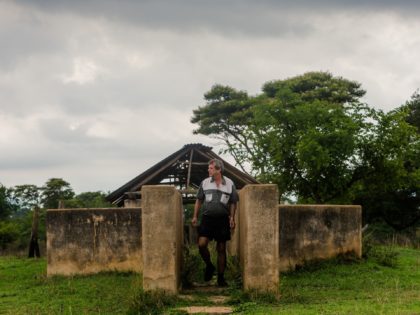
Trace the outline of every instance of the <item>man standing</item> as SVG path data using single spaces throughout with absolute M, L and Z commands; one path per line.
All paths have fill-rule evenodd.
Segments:
M 224 168 L 222 160 L 213 159 L 208 162 L 208 169 L 209 177 L 202 181 L 198 191 L 194 209 L 194 215 L 192 221 L 193 226 L 197 226 L 200 209 L 202 208 L 202 217 L 201 224 L 198 229 L 198 245 L 200 254 L 206 265 L 204 276 L 205 281 L 211 280 L 216 269 L 211 262 L 208 246 L 209 241 L 214 239 L 217 243 L 216 247 L 217 251 L 217 268 L 218 276 L 217 280 L 218 286 L 227 286 L 224 276 L 224 272 L 226 267 L 226 242 L 231 239 L 230 233 L 235 227 L 235 213 L 239 197 L 234 184 L 232 180 L 223 175 Z

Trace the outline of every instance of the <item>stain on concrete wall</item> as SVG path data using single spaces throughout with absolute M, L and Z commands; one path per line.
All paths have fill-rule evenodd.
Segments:
M 279 212 L 280 240 L 279 247 L 280 252 L 279 263 L 279 267 L 281 271 L 292 270 L 306 261 L 310 261 L 316 259 L 325 259 L 334 257 L 340 254 L 347 254 L 352 253 L 359 257 L 361 256 L 361 206 L 327 205 L 279 205 Z
M 66 209 L 48 210 L 46 218 L 47 240 L 47 258 L 48 262 L 47 271 L 48 275 L 59 274 L 63 275 L 97 273 L 103 271 L 128 271 L 141 272 L 143 268 L 142 263 L 141 218 L 141 208 L 110 208 L 108 209 Z

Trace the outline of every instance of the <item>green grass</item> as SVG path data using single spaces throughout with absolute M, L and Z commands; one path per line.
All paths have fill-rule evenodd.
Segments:
M 395 267 L 386 267 L 375 257 L 363 261 L 344 262 L 336 260 L 310 265 L 298 271 L 282 274 L 280 280 L 280 297 L 277 301 L 268 295 L 252 296 L 232 287 L 223 292 L 231 298 L 227 302 L 240 314 L 420 314 L 420 250 L 401 248 L 395 248 L 399 255 Z M 46 262 L 43 258 L 39 260 L 10 257 L 0 257 L 0 314 L 126 314 L 139 306 L 139 298 L 153 304 L 154 297 L 143 296 L 141 292 L 141 278 L 138 274 L 122 273 L 102 273 L 97 275 L 72 277 L 46 277 Z M 179 306 L 206 304 L 206 294 L 196 292 L 194 301 L 176 300 L 164 305 L 165 313 L 176 314 L 174 303 Z
M 338 263 L 334 260 L 320 264 L 312 268 L 308 268 L 300 271 L 283 274 L 280 280 L 280 291 L 281 297 L 276 305 L 259 305 L 258 300 L 247 307 L 243 307 L 242 314 L 420 314 L 420 250 L 397 248 L 396 250 L 399 254 L 398 262 L 394 268 L 383 266 L 376 259 L 371 259 L 350 263 Z
M 103 273 L 92 276 L 64 277 L 46 277 L 46 259 L 28 259 L 9 257 L 0 257 L 0 314 L 125 314 L 133 288 L 141 286 L 141 280 L 139 275 L 128 273 Z

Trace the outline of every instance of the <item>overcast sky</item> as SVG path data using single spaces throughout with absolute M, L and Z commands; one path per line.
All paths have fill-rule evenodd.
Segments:
M 420 1 L 332 1 L 190 0 L 146 1 L 136 0 L 0 1 L 0 183 L 8 187 L 24 184 L 43 185 L 49 178 L 60 177 L 68 181 L 77 193 L 88 191 L 112 191 L 188 143 L 200 142 L 217 148 L 215 140 L 191 134 L 194 127 L 190 122 L 192 110 L 203 104 L 203 95 L 215 83 L 225 84 L 257 95 L 265 81 L 283 79 L 310 71 L 329 71 L 335 75 L 360 82 L 367 93 L 364 100 L 372 106 L 388 111 L 404 103 L 420 86 Z

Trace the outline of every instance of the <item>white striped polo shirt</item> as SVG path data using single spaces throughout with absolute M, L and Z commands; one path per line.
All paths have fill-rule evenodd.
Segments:
M 208 216 L 216 217 L 225 216 L 229 216 L 229 204 L 238 202 L 239 198 L 237 191 L 234 184 L 232 180 L 225 176 L 222 176 L 222 182 L 218 187 L 213 178 L 209 177 L 203 180 L 200 185 L 197 195 L 197 199 L 201 200 L 203 202 L 202 207 L 202 214 Z

